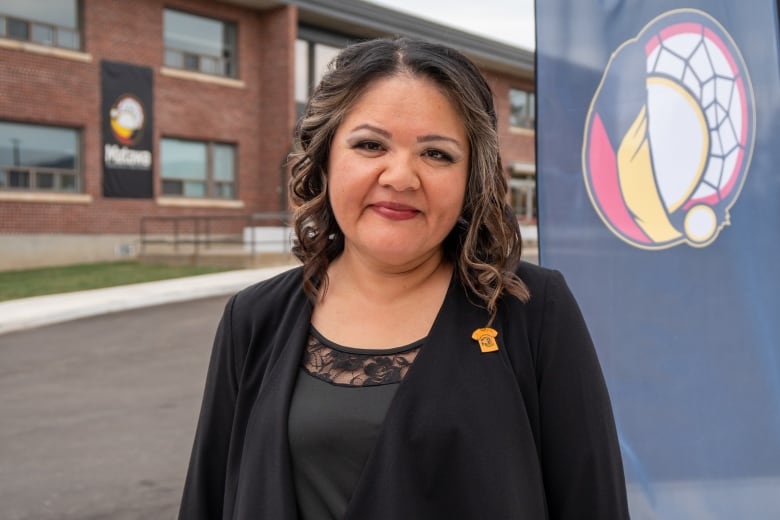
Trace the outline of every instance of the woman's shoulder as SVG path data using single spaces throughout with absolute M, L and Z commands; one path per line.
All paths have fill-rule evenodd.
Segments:
M 563 273 L 556 269 L 549 268 L 522 261 L 514 273 L 526 284 L 530 294 L 530 299 L 523 305 L 527 312 L 540 312 L 551 307 L 577 305 L 576 301 Z
M 545 292 L 550 288 L 551 284 L 555 287 L 562 283 L 565 284 L 564 276 L 560 271 L 553 269 L 544 267 L 525 261 L 521 261 L 514 273 L 526 284 L 533 298 L 534 293 Z

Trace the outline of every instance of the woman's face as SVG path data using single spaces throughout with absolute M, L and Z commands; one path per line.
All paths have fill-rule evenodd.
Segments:
M 334 135 L 328 166 L 329 197 L 337 221 L 345 237 L 345 255 L 357 255 L 370 262 L 395 268 L 411 267 L 440 254 L 442 242 L 455 225 L 463 206 L 467 182 L 470 150 L 465 127 L 456 108 L 431 80 L 400 75 L 375 81 L 370 84 L 348 113 Z

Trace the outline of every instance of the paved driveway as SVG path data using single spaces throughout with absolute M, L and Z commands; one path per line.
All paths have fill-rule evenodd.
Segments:
M 213 335 L 227 297 L 215 297 L 100 316 L 0 336 L 0 518 L 7 520 L 82 520 L 86 519 L 137 520 L 175 519 L 196 422 Z

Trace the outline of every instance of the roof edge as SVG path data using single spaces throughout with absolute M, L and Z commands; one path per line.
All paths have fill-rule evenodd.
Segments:
M 467 55 L 480 65 L 491 70 L 507 72 L 527 78 L 534 78 L 534 51 L 515 46 L 448 26 L 363 0 L 220 0 L 226 2 L 261 9 L 282 5 L 297 6 L 299 13 L 299 21 L 313 25 L 319 25 L 342 32 L 347 31 L 364 38 L 387 36 L 398 34 L 424 39 L 447 45 L 457 49 Z

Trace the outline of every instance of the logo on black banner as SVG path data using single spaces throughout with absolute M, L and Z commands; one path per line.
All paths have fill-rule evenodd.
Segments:
M 749 168 L 755 137 L 755 106 L 751 82 L 744 60 L 730 35 L 713 17 L 699 10 L 676 10 L 663 14 L 644 27 L 637 37 L 622 44 L 612 56 L 592 101 L 585 128 L 583 148 L 583 171 L 589 195 L 595 209 L 610 230 L 627 243 L 643 249 L 663 249 L 684 243 L 697 247 L 705 247 L 714 241 L 723 227 L 729 224 L 729 210 L 737 200 Z
M 119 97 L 112 106 L 109 115 L 111 128 L 116 139 L 121 143 L 125 145 L 134 145 L 139 139 L 143 132 L 145 120 L 144 108 L 141 102 L 134 96 L 126 94 Z

